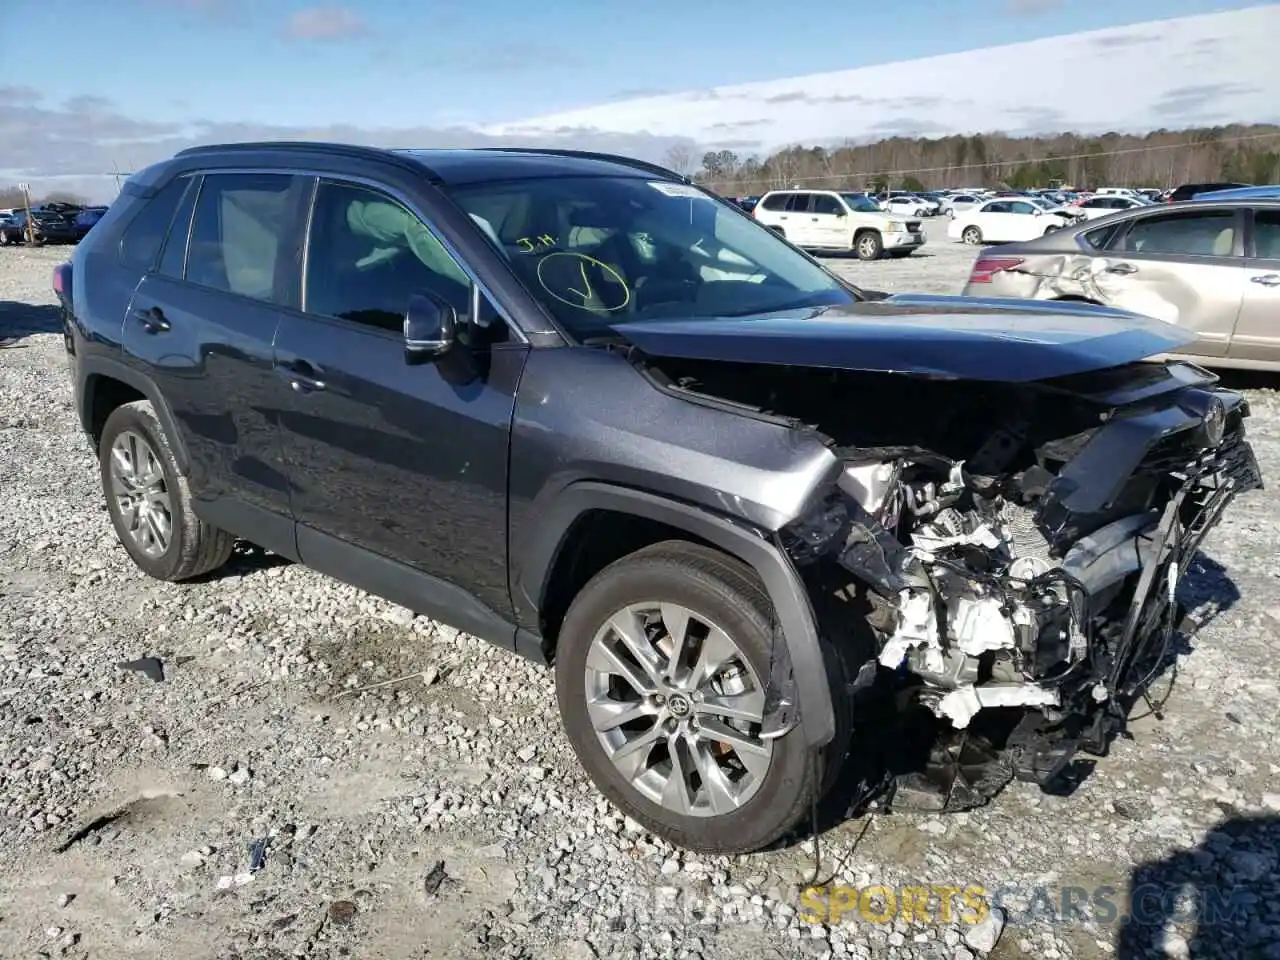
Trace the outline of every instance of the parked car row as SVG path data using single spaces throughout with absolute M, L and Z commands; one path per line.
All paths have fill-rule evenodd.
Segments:
M 107 211 L 107 206 L 92 206 L 50 205 L 31 209 L 29 219 L 35 244 L 77 243 L 82 240 Z M 24 209 L 20 209 L 0 215 L 0 245 L 28 243 L 28 212 Z

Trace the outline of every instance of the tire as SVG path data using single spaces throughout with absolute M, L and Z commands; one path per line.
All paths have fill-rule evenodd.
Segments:
M 199 576 L 219 568 L 229 559 L 234 543 L 233 536 L 202 521 L 194 514 L 189 486 L 179 470 L 171 448 L 150 402 L 143 400 L 119 406 L 106 418 L 98 448 L 101 482 L 111 520 L 122 545 L 136 565 L 148 575 L 159 580 L 175 582 Z M 128 518 L 120 497 L 132 489 L 134 499 L 143 499 L 149 507 L 151 519 L 140 513 Z M 121 456 L 115 453 L 118 440 L 122 449 Z
M 633 729 L 596 734 L 588 702 L 616 704 L 617 687 L 590 689 L 611 668 L 599 653 L 607 640 L 620 650 L 608 622 L 634 607 L 656 607 L 659 602 L 693 612 L 689 623 L 715 624 L 738 654 L 729 666 L 747 666 L 745 688 L 759 693 L 768 677 L 771 645 L 775 634 L 771 602 L 753 570 L 733 558 L 706 547 L 681 541 L 666 541 L 630 554 L 598 572 L 574 599 L 561 628 L 555 666 L 557 697 L 565 731 L 580 762 L 599 790 L 620 810 L 674 845 L 707 854 L 745 854 L 768 846 L 796 827 L 833 781 L 848 746 L 853 711 L 846 709 L 845 680 L 839 659 L 824 649 L 837 713 L 837 732 L 831 743 L 817 751 L 805 744 L 799 727 L 770 742 L 772 754 L 763 770 L 748 772 L 740 754 L 733 753 L 743 774 L 733 787 L 743 784 L 740 805 L 715 812 L 701 805 L 699 813 L 662 799 L 669 795 L 690 799 L 688 793 L 658 779 L 671 765 L 664 736 L 637 751 L 636 770 L 624 772 L 614 761 L 600 737 L 616 735 L 618 746 L 634 736 L 647 739 L 677 716 L 675 687 L 666 687 L 671 699 L 633 722 Z M 639 659 L 632 656 L 630 670 L 648 682 L 664 673 L 670 662 L 659 656 L 649 673 L 638 672 Z M 705 719 L 694 735 L 706 737 L 715 719 Z M 699 785 L 691 803 L 705 801 L 711 792 Z M 646 655 L 656 652 L 649 638 L 640 632 Z M 702 710 L 695 700 L 683 702 L 686 710 Z M 622 699 L 639 703 L 637 693 Z
M 962 232 L 961 237 L 964 243 L 971 245 L 979 245 L 983 242 L 981 229 L 976 226 L 967 226 Z
M 872 261 L 879 259 L 883 253 L 883 244 L 880 234 L 875 231 L 866 231 L 857 235 L 854 240 L 854 250 L 859 260 Z
M 1062 228 L 1058 225 L 1048 225 L 1042 234 L 1046 236 Z

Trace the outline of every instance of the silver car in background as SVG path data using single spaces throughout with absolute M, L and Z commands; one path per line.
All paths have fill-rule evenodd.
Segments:
M 1184 327 L 1197 335 L 1197 340 L 1178 351 L 1208 366 L 1280 371 L 1280 199 L 1194 200 L 1176 204 L 1144 206 L 1063 228 L 1042 237 L 984 252 L 974 264 L 964 295 L 1083 301 L 1129 310 Z

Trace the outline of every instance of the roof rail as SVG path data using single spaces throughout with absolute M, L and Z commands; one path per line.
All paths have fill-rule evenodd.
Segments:
M 390 162 L 408 169 L 433 181 L 439 181 L 439 175 L 416 159 L 387 148 L 330 141 L 285 140 L 281 141 L 249 141 L 209 144 L 190 147 L 178 152 L 174 157 L 195 156 L 206 154 L 245 153 L 261 151 L 272 151 L 306 153 L 320 153 L 352 159 L 386 163 Z
M 691 182 L 688 178 L 660 165 L 625 156 L 600 152 L 554 148 L 530 147 L 484 147 L 479 149 L 507 152 L 517 152 L 574 158 L 592 159 L 628 166 L 651 173 L 684 182 Z
M 206 153 L 243 152 L 270 150 L 308 152 L 322 152 L 369 158 L 385 159 L 390 151 L 382 148 L 337 142 L 289 140 L 283 141 L 250 141 L 207 144 L 190 147 L 178 152 L 174 156 L 188 156 Z

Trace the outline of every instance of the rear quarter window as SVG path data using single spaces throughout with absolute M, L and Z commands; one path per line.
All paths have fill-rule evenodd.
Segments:
M 147 273 L 153 268 L 170 227 L 175 212 L 188 186 L 189 178 L 181 177 L 172 181 L 151 198 L 147 200 L 125 228 L 121 241 L 120 255 L 122 264 L 139 273 Z

